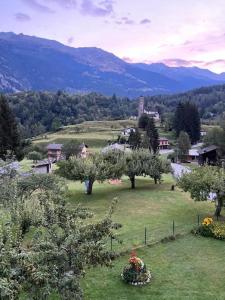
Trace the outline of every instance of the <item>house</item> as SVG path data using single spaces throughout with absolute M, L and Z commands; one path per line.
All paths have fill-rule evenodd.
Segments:
M 170 144 L 169 146 L 169 140 L 168 139 L 164 137 L 160 137 L 159 140 L 159 148 L 158 146 L 159 150 L 169 149 Z
M 48 156 L 48 160 L 53 161 L 51 162 L 56 162 L 60 160 L 62 157 L 62 149 L 63 145 L 61 144 L 50 144 L 47 146 Z
M 131 152 L 131 150 L 127 144 L 123 144 L 116 143 L 109 145 L 102 149 L 102 153 L 106 153 L 110 151 L 118 151 L 127 152 Z
M 48 160 L 44 160 L 42 161 L 38 161 L 37 164 L 36 164 L 32 166 L 34 173 L 39 174 L 47 174 L 52 172 L 52 162 Z
M 200 136 L 203 137 L 207 135 L 207 132 L 203 130 L 200 131 Z
M 199 150 L 199 164 L 202 165 L 207 164 L 211 165 L 215 165 L 218 159 L 218 152 L 217 154 L 218 147 L 214 145 L 211 145 L 209 146 Z
M 82 143 L 79 147 L 79 154 L 81 158 L 86 158 L 89 154 L 88 149 L 88 145 L 87 145 L 84 143 Z
M 192 148 L 194 149 L 190 149 L 188 154 L 187 157 L 187 161 L 192 162 L 198 162 L 199 158 L 199 150 L 197 149 Z
M 132 131 L 135 132 L 136 130 L 137 129 L 131 127 L 129 128 L 122 129 L 124 130 L 121 132 L 121 136 L 125 137 L 129 137 Z

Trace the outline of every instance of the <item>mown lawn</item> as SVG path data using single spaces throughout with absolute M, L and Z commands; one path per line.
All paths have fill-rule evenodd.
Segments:
M 120 275 L 123 268 L 126 264 L 129 256 L 124 256 L 114 262 L 114 267 L 110 269 L 105 267 L 92 269 L 88 271 L 86 276 L 82 283 L 84 291 L 85 300 L 147 300 L 182 300 L 186 299 L 193 300 L 208 300 L 212 299 L 221 300 L 225 300 L 224 269 L 225 271 L 224 250 L 225 242 L 206 238 L 193 236 L 189 235 L 176 241 L 163 244 L 161 243 L 152 247 L 148 247 L 137 251 L 138 256 L 142 258 L 149 267 L 152 272 L 153 276 L 152 282 L 147 286 L 143 287 L 135 287 L 127 285 L 121 280 Z
M 162 184 L 155 185 L 151 179 L 142 177 L 138 178 L 136 183 L 137 187 L 135 190 L 131 190 L 128 178 L 123 178 L 121 184 L 116 186 L 111 185 L 107 182 L 103 183 L 94 183 L 93 195 L 88 195 L 84 194 L 84 186 L 79 182 L 69 182 L 69 201 L 71 206 L 79 205 L 90 208 L 95 214 L 94 220 L 104 217 L 109 207 L 111 202 L 115 197 L 119 200 L 113 218 L 114 221 L 123 224 L 122 228 L 118 230 L 117 235 L 123 242 L 121 245 L 114 242 L 113 245 L 114 249 L 126 250 L 136 246 L 142 245 L 144 241 L 144 234 L 145 226 L 147 229 L 147 242 L 151 243 L 173 234 L 172 233 L 173 219 L 175 223 L 175 233 L 183 234 L 189 232 L 197 223 L 197 217 L 199 214 L 201 219 L 206 216 L 213 214 L 215 204 L 203 202 L 194 202 L 186 193 L 182 192 L 178 189 L 174 191 L 169 190 L 174 182 L 170 175 L 166 175 Z

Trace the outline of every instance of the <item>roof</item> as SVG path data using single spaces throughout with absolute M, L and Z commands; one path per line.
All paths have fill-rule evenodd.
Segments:
M 43 161 L 39 161 L 34 165 L 32 166 L 34 167 L 39 167 L 49 165 L 51 164 L 51 161 L 47 160 L 41 160 Z
M 159 141 L 161 140 L 165 140 L 167 141 L 169 140 L 165 137 L 161 137 L 160 136 Z
M 101 152 L 105 153 L 109 151 L 117 150 L 125 152 L 130 151 L 132 151 L 128 148 L 127 148 L 125 144 L 120 144 L 117 143 L 107 146 L 101 150 L 103 151 Z
M 192 156 L 199 156 L 199 150 L 197 149 L 190 149 L 189 151 L 189 155 Z
M 47 146 L 47 150 L 62 150 L 63 145 L 61 144 L 50 144 Z
M 199 150 L 199 154 L 201 154 L 202 156 L 202 154 L 217 150 L 218 148 L 218 147 L 214 145 L 211 145 L 209 146 Z

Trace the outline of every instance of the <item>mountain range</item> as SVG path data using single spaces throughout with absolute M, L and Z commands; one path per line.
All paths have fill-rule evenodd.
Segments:
M 37 91 L 42 90 L 52 91 L 63 90 L 72 93 L 87 93 L 95 91 L 108 95 L 114 94 L 133 98 L 141 95 L 171 94 L 177 92 L 183 92 L 187 90 L 204 86 L 216 85 L 225 83 L 225 73 L 217 74 L 206 69 L 202 69 L 195 67 L 169 67 L 161 63 L 146 64 L 142 63 L 129 63 L 117 57 L 113 54 L 98 48 L 90 47 L 75 48 L 64 45 L 56 41 L 9 32 L 2 32 L 0 35 L 0 91 L 6 93 L 31 90 Z

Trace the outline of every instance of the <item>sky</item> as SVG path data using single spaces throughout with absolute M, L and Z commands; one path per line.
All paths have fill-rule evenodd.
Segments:
M 209 69 L 217 73 L 225 72 L 225 0 L 106 0 L 0 0 L 0 31 L 20 33 L 56 40 L 71 47 L 98 47 L 110 52 L 129 62 L 143 62 L 147 63 L 158 62 L 163 62 L 170 66 L 196 66 Z

